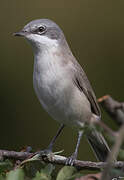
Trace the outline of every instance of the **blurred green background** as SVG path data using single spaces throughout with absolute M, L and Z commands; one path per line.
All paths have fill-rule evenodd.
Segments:
M 44 149 L 48 144 L 59 126 L 42 108 L 34 92 L 32 83 L 33 63 L 33 54 L 31 48 L 24 39 L 12 37 L 12 33 L 19 30 L 31 20 L 42 18 L 48 18 L 54 20 L 62 28 L 71 47 L 73 52 L 86 72 L 95 92 L 97 97 L 107 94 L 111 94 L 115 98 L 119 100 L 123 100 L 124 82 L 123 78 L 124 74 L 123 70 L 124 68 L 124 0 L 107 0 L 109 1 L 101 0 L 60 0 L 23 0 L 19 1 L 15 0 L 1 0 L 0 7 L 0 80 L 1 84 L 0 91 L 0 112 L 1 116 L 0 121 L 0 148 L 5 149 L 17 149 L 25 145 L 30 145 L 36 150 L 41 148 Z M 61 136 L 58 140 L 55 146 L 55 151 L 64 149 L 65 150 L 63 154 L 70 155 L 73 151 L 75 147 L 77 137 L 77 133 L 73 131 L 69 128 L 65 128 Z M 90 148 L 85 139 L 83 138 L 80 148 L 79 159 L 90 160 L 94 158 Z M 103 120 L 110 121 L 106 114 L 103 114 Z

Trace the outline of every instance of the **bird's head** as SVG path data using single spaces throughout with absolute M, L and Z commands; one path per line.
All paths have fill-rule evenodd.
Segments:
M 24 27 L 21 31 L 14 33 L 15 36 L 19 36 L 23 37 L 27 40 L 29 41 L 33 48 L 34 49 L 39 49 L 50 47 L 58 46 L 58 45 L 62 40 L 63 42 L 64 36 L 62 31 L 57 24 L 52 21 L 48 19 L 39 19 L 30 22 L 25 26 Z

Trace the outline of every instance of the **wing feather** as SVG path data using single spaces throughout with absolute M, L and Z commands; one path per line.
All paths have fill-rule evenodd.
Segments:
M 76 85 L 79 90 L 80 91 L 81 91 L 85 94 L 91 105 L 91 108 L 92 112 L 98 116 L 102 116 L 101 115 L 100 109 L 97 102 L 96 97 L 93 90 L 87 77 L 85 73 L 80 65 L 76 60 L 76 62 L 74 61 L 73 63 L 74 67 L 73 65 L 74 70 L 73 68 L 74 74 L 73 81 L 75 85 Z

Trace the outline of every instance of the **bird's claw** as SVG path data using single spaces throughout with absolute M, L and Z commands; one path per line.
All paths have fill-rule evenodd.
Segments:
M 73 166 L 76 159 L 76 155 L 74 154 L 73 154 L 69 157 L 68 157 L 65 164 L 71 166 Z
M 46 150 L 42 150 L 36 153 L 38 154 L 43 158 L 47 157 L 49 154 L 53 154 L 52 150 L 48 149 L 44 149 Z

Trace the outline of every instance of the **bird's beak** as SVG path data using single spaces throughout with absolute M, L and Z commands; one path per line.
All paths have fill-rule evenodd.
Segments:
M 23 37 L 26 35 L 26 32 L 22 30 L 22 31 L 17 32 L 13 33 L 14 36 L 18 36 Z

